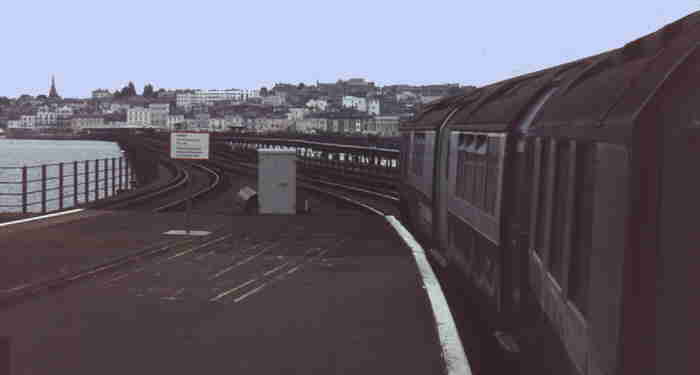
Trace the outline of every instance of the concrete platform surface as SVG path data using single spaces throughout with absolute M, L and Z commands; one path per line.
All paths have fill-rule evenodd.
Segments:
M 10 339 L 12 374 L 236 373 L 253 374 L 445 374 L 445 366 L 434 315 L 412 252 L 383 217 L 347 213 L 343 215 L 253 216 L 194 215 L 192 229 L 212 231 L 212 235 L 199 237 L 195 246 L 137 263 L 0 311 L 0 335 Z M 80 258 L 98 253 L 106 256 L 168 238 L 162 232 L 181 228 L 182 214 L 104 213 L 99 226 L 92 227 L 89 218 L 79 224 L 86 236 L 84 246 L 77 240 L 59 249 L 37 239 L 23 241 L 31 229 L 3 235 L 19 245 L 2 252 L 21 264 L 24 244 L 36 259 L 57 258 L 56 254 L 74 254 L 63 258 Z M 52 237 L 79 221 L 41 228 L 37 233 L 55 232 Z M 16 276 L 2 276 L 0 285 L 12 286 L 23 278 Z

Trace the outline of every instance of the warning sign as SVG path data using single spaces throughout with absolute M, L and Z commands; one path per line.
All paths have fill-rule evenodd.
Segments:
M 177 132 L 173 132 L 171 135 L 171 142 L 170 155 L 172 159 L 197 160 L 209 160 L 209 149 L 210 137 L 209 133 Z

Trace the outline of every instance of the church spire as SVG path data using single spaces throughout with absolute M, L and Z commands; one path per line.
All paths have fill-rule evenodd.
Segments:
M 55 85 L 55 79 L 53 75 L 52 74 L 51 82 L 51 86 L 49 94 L 50 99 L 51 98 L 55 98 L 59 97 Z

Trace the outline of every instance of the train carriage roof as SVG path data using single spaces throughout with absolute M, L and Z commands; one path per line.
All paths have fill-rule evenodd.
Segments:
M 456 108 L 463 106 L 467 106 L 473 103 L 479 99 L 488 88 L 480 88 L 465 94 L 444 98 L 425 106 L 422 110 L 409 120 L 402 123 L 400 128 L 409 128 L 413 130 L 437 130 L 442 124 L 448 115 Z
M 700 41 L 700 12 L 696 12 L 653 33 L 629 43 L 623 47 L 597 56 L 588 65 L 580 75 L 565 85 L 551 97 L 538 116 L 532 129 L 534 135 L 555 135 L 625 142 L 633 130 L 638 115 L 648 101 L 671 72 Z
M 498 83 L 498 89 L 493 91 L 490 96 L 476 105 L 469 108 L 462 108 L 450 119 L 449 126 L 454 129 L 460 128 L 471 130 L 494 131 L 507 131 L 515 124 L 516 120 L 527 106 L 547 87 L 580 69 L 580 63 L 571 63 L 506 80 Z
M 620 48 L 485 86 L 467 95 L 447 98 L 431 104 L 409 121 L 403 124 L 401 128 L 428 129 L 437 129 L 453 110 L 458 109 L 448 123 L 451 128 L 487 131 L 507 131 L 513 128 L 516 122 L 547 88 L 556 87 L 556 91 L 545 104 L 528 131 L 534 135 L 555 135 L 577 137 L 589 137 L 623 142 L 631 133 L 637 116 L 668 75 L 700 42 L 700 12 L 695 12 L 648 35 L 631 42 Z

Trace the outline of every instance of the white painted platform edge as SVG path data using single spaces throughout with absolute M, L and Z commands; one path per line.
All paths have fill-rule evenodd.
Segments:
M 0 223 L 0 227 L 3 227 L 18 224 L 39 220 L 71 214 L 81 212 L 86 209 L 74 209 L 71 210 L 45 215 L 24 219 L 4 223 Z
M 394 216 L 385 216 L 386 220 L 390 223 L 404 241 L 411 249 L 421 275 L 423 283 L 431 304 L 436 323 L 444 360 L 448 375 L 471 375 L 472 373 L 460 338 L 452 315 L 441 287 L 426 257 L 425 252 L 421 245 L 417 242 L 413 236 Z
M 188 230 L 170 230 L 162 234 L 167 235 L 180 235 L 201 236 L 206 236 L 211 234 L 212 233 L 208 231 L 194 230 L 186 231 Z

